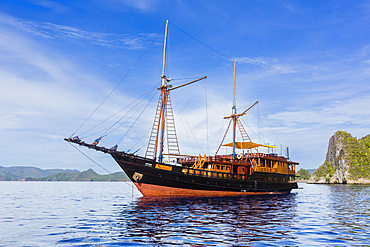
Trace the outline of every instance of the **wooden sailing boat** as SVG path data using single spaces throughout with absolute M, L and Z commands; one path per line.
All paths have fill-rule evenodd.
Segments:
M 165 33 L 163 59 L 163 68 L 161 78 L 160 95 L 151 133 L 146 151 L 145 157 L 140 156 L 103 147 L 97 145 L 99 141 L 89 144 L 82 141 L 78 138 L 67 138 L 66 141 L 97 150 L 111 155 L 144 196 L 221 196 L 244 195 L 278 194 L 289 193 L 293 189 L 298 188 L 295 178 L 295 167 L 299 163 L 291 162 L 289 158 L 272 154 L 247 151 L 260 146 L 273 147 L 252 142 L 239 119 L 243 115 L 258 102 L 255 103 L 241 114 L 237 114 L 235 100 L 235 60 L 234 64 L 234 84 L 232 114 L 224 119 L 230 119 L 229 127 L 233 125 L 233 139 L 231 143 L 223 144 L 226 134 L 214 156 L 190 155 L 181 155 L 178 144 L 170 97 L 171 91 L 193 83 L 206 77 L 175 87 L 168 85 L 170 79 L 165 76 L 166 48 L 168 22 L 167 20 Z M 221 145 L 232 147 L 232 154 L 224 155 L 217 155 Z M 163 162 L 166 155 L 176 158 L 176 162 L 172 164 Z M 236 138 L 237 127 L 241 134 L 243 141 L 237 143 Z M 165 133 L 167 133 L 168 154 L 164 153 Z M 236 149 L 248 150 L 242 154 L 236 154 Z

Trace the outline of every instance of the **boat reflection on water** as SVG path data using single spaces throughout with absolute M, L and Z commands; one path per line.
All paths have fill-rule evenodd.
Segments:
M 243 196 L 237 197 L 208 197 L 160 198 L 150 198 L 142 197 L 133 202 L 132 207 L 117 207 L 115 217 L 115 227 L 114 231 L 118 231 L 116 240 L 125 242 L 146 243 L 157 245 L 167 244 L 196 245 L 244 244 L 259 240 L 258 244 L 270 242 L 286 245 L 294 244 L 294 237 L 290 234 L 296 214 L 297 203 L 295 194 L 252 197 Z

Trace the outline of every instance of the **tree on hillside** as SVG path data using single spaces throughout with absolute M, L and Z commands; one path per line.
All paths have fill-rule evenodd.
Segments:
M 310 177 L 310 172 L 309 174 L 308 170 L 301 168 L 297 173 L 298 176 L 300 176 L 300 179 L 304 180 L 308 180 Z

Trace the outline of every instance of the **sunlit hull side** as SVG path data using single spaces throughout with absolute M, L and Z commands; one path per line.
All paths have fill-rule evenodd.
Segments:
M 289 193 L 293 189 L 298 188 L 297 183 L 293 182 L 273 182 L 265 181 L 268 176 L 281 177 L 286 177 L 289 175 L 279 174 L 275 174 L 259 172 L 255 172 L 246 179 L 238 179 L 237 175 L 233 178 L 220 178 L 184 173 L 184 167 L 155 162 L 154 160 L 128 154 L 115 152 L 111 154 L 116 161 L 131 180 L 141 192 L 145 196 L 221 196 L 254 195 L 279 194 Z

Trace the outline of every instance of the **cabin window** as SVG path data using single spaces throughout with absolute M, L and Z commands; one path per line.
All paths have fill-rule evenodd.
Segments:
M 218 169 L 220 169 L 220 165 L 216 165 L 216 169 L 220 170 Z

